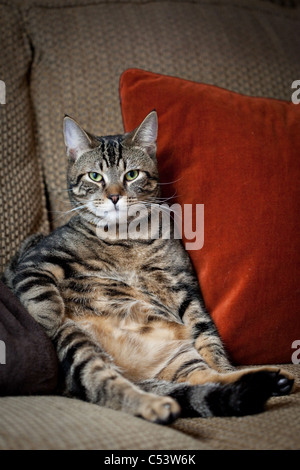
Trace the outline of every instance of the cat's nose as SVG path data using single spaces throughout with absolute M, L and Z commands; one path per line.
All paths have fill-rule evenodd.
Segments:
M 116 205 L 120 198 L 120 195 L 118 194 L 109 194 L 108 197 L 112 202 Z

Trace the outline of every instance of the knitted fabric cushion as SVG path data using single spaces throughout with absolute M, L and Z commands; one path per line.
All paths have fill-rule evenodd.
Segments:
M 1 134 L 0 159 L 0 274 L 11 257 L 15 253 L 23 239 L 30 234 L 37 231 L 47 231 L 48 227 L 46 207 L 43 191 L 41 171 L 36 152 L 33 134 L 33 126 L 34 122 L 27 80 L 30 68 L 32 56 L 28 39 L 24 34 L 20 16 L 16 7 L 0 4 L 0 42 L 1 46 L 0 63 L 0 75 L 2 92 L 0 102 L 0 130 Z
M 78 400 L 55 396 L 37 397 L 8 397 L 0 398 L 1 418 L 0 449 L 41 449 L 108 450 L 150 450 L 161 451 L 173 450 L 177 453 L 182 454 L 189 450 L 252 449 L 267 450 L 299 449 L 300 423 L 299 416 L 300 392 L 291 395 L 271 398 L 267 406 L 267 411 L 256 415 L 242 417 L 202 418 L 191 418 L 179 419 L 169 426 L 160 426 L 129 415 Z M 300 384 L 299 365 L 286 366 Z M 108 451 L 106 456 L 112 456 Z
M 132 131 L 154 107 L 157 111 L 159 126 L 157 155 L 163 192 L 169 203 L 179 202 L 184 209 L 190 203 L 194 209 L 193 226 L 197 226 L 195 214 L 197 204 L 204 204 L 204 246 L 201 247 L 201 230 L 194 241 L 188 232 L 191 222 L 184 227 L 183 238 L 197 273 L 206 305 L 214 320 L 233 361 L 239 364 L 259 364 L 291 361 L 292 343 L 300 338 L 300 292 L 298 288 L 300 273 L 300 186 L 300 107 L 290 102 L 265 98 L 250 97 L 212 86 L 130 68 L 121 77 L 120 90 L 125 131 Z

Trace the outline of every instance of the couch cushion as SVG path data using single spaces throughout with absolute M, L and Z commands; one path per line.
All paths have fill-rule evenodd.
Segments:
M 36 116 L 40 155 L 43 159 L 51 211 L 63 211 L 68 208 L 65 184 L 66 161 L 62 132 L 62 120 L 65 113 L 77 119 L 83 127 L 98 135 L 123 132 L 118 97 L 118 83 L 120 74 L 129 67 L 137 67 L 184 78 L 219 85 L 242 93 L 288 99 L 291 94 L 291 82 L 297 78 L 300 45 L 299 24 L 299 13 L 263 1 L 221 0 L 212 2 L 178 0 L 173 2 L 136 0 L 132 2 L 114 0 L 107 2 L 96 0 L 32 0 L 20 3 L 22 7 L 29 5 L 26 15 L 26 29 L 31 39 L 34 52 L 34 61 L 31 73 L 32 94 Z M 61 213 L 50 212 L 56 226 L 65 221 Z
M 162 186 L 165 197 L 178 196 L 171 201 L 183 204 L 204 204 L 204 245 L 202 249 L 196 246 L 191 247 L 190 254 L 196 270 L 206 305 L 216 324 L 233 361 L 240 364 L 256 364 L 291 361 L 292 342 L 300 338 L 300 292 L 298 288 L 300 273 L 300 190 L 300 107 L 292 103 L 271 99 L 250 97 L 211 86 L 133 69 L 123 73 L 120 84 L 120 92 L 125 130 L 129 131 L 135 128 L 152 109 L 156 108 L 159 117 L 158 158 L 162 183 L 170 183 Z
M 1 416 L 0 449 L 24 450 L 29 449 L 68 449 L 107 450 L 102 457 L 111 455 L 111 450 L 144 450 L 167 451 L 172 450 L 181 455 L 190 450 L 195 450 L 199 464 L 202 454 L 196 450 L 247 449 L 268 450 L 299 449 L 300 422 L 299 418 L 300 392 L 287 396 L 269 399 L 266 412 L 252 416 L 225 418 L 200 418 L 178 419 L 170 427 L 153 424 L 126 414 L 77 400 L 58 396 L 32 397 L 8 397 L 0 398 Z M 295 365 L 286 367 L 298 377 L 298 384 L 300 380 L 299 367 Z M 128 452 L 120 455 L 133 455 Z
M 58 363 L 56 353 L 53 345 L 40 325 L 39 326 L 8 288 L 0 281 L 0 394 L 1 396 L 5 395 L 48 394 L 56 390 L 58 379 Z
M 94 405 L 79 400 L 56 396 L 48 397 L 10 397 L 0 398 L 1 416 L 0 449 L 19 450 L 62 450 L 66 449 L 77 450 L 135 450 L 146 449 L 167 450 L 174 449 L 178 450 L 201 449 L 211 448 L 207 444 L 168 427 L 156 425 L 130 415 Z
M 16 252 L 20 244 L 29 234 L 39 231 L 46 232 L 48 228 L 47 214 L 40 165 L 36 152 L 33 130 L 34 123 L 28 81 L 30 70 L 32 55 L 28 38 L 25 34 L 22 19 L 16 7 L 5 5 L 0 3 L 0 40 L 1 46 L 0 69 L 0 80 L 5 83 L 6 93 L 6 104 L 0 98 L 0 127 L 1 131 L 0 160 L 0 268 L 0 274 L 12 255 Z

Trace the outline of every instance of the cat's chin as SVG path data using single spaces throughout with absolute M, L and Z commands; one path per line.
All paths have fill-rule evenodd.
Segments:
M 116 208 L 108 210 L 97 211 L 93 214 L 99 219 L 99 223 L 104 226 L 110 223 L 117 224 L 122 221 L 122 219 L 126 220 L 127 216 L 127 209 L 122 209 Z

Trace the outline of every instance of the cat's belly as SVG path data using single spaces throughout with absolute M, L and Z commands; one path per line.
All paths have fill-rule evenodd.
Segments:
M 128 318 L 122 319 L 110 316 L 96 316 L 92 315 L 79 318 L 76 319 L 84 329 L 86 329 L 102 347 L 105 351 L 111 355 L 115 363 L 121 370 L 124 376 L 133 381 L 143 380 L 157 376 L 172 357 L 183 350 L 192 348 L 192 343 L 189 330 L 185 325 L 160 319 L 156 319 L 151 321 L 144 321 L 140 317 L 137 322 L 134 318 Z

